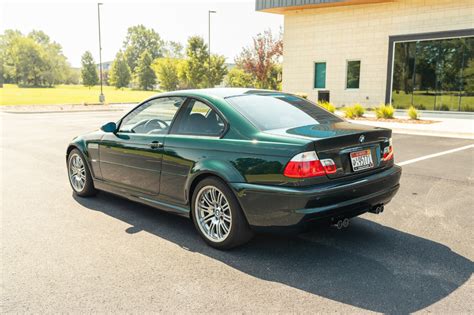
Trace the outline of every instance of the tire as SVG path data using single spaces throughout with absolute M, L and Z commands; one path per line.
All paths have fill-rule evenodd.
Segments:
M 69 181 L 74 193 L 78 196 L 83 197 L 88 197 L 96 195 L 98 191 L 95 189 L 90 171 L 86 160 L 81 152 L 77 149 L 73 149 L 68 155 L 67 164 L 68 177 Z
M 234 194 L 228 186 L 221 180 L 215 177 L 207 177 L 198 183 L 193 193 L 191 208 L 193 221 L 197 231 L 207 244 L 215 248 L 225 250 L 241 245 L 249 241 L 253 237 L 253 233 Z M 224 197 L 219 199 L 219 193 Z

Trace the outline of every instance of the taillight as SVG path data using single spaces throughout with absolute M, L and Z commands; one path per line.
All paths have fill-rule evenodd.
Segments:
M 393 149 L 392 140 L 390 137 L 389 144 L 389 145 L 384 148 L 382 158 L 383 161 L 388 161 L 392 159 L 393 159 Z
M 322 159 L 321 162 L 325 170 L 326 174 L 332 174 L 336 173 L 337 169 L 335 162 L 331 159 Z
M 284 171 L 284 175 L 288 177 L 297 178 L 305 178 L 310 177 L 323 176 L 327 174 L 331 174 L 336 173 L 337 169 L 336 165 L 332 159 L 326 159 L 320 161 L 315 151 L 309 151 L 298 154 L 291 159 L 286 166 Z

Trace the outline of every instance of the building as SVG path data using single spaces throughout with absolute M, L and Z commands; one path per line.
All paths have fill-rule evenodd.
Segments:
M 284 15 L 283 87 L 285 91 L 306 93 L 311 100 L 328 98 L 336 105 L 350 105 L 357 102 L 367 106 L 373 106 L 383 103 L 392 103 L 395 107 L 404 108 L 413 105 L 421 109 L 474 111 L 474 0 L 262 0 L 256 0 L 256 10 Z
M 109 71 L 113 62 L 114 61 L 105 61 L 107 62 L 102 62 L 102 70 L 105 71 Z M 97 64 L 97 69 L 100 70 L 100 64 Z

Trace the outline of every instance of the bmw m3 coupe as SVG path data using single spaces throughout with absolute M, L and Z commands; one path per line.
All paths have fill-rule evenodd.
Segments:
M 218 249 L 229 249 L 249 241 L 255 231 L 288 229 L 295 230 L 309 226 L 313 222 L 327 222 L 340 228 L 348 225 L 350 218 L 368 212 L 380 213 L 397 192 L 402 169 L 394 164 L 394 150 L 391 139 L 391 130 L 350 123 L 307 100 L 291 94 L 265 90 L 225 88 L 221 89 L 187 90 L 159 94 L 142 102 L 117 122 L 109 122 L 96 131 L 74 138 L 67 149 L 66 156 L 69 181 L 75 194 L 82 197 L 92 196 L 102 190 L 160 209 L 188 217 L 193 221 L 197 231 L 208 244 Z

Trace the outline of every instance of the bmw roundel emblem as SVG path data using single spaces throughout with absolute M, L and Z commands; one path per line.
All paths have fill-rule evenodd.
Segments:
M 365 136 L 363 135 L 362 134 L 359 138 L 359 142 L 362 143 L 365 141 Z

